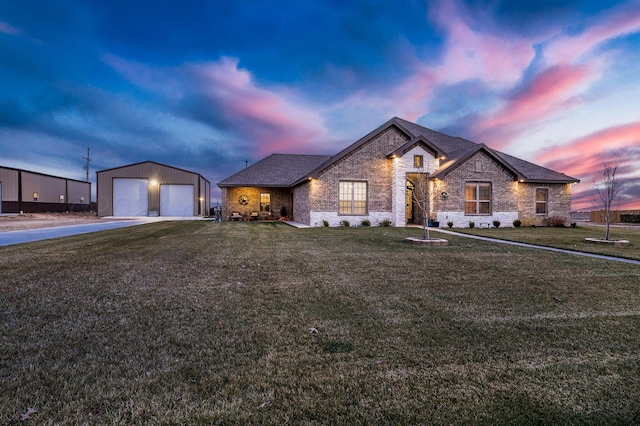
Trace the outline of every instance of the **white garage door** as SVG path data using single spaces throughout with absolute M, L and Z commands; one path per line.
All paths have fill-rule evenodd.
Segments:
M 114 216 L 148 216 L 148 204 L 149 192 L 147 179 L 118 178 L 114 178 L 113 183 L 113 196 Z
M 165 185 L 160 185 L 160 216 L 194 216 L 194 185 Z

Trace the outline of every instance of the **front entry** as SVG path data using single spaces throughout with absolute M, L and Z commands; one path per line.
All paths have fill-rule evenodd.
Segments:
M 415 223 L 414 218 L 414 209 L 415 211 L 413 192 L 415 188 L 414 184 L 411 180 L 407 179 L 406 183 L 405 212 L 406 223 L 411 224 Z

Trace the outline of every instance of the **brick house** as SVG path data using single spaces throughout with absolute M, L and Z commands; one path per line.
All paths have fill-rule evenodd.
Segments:
M 279 218 L 281 214 L 292 220 L 312 226 L 322 226 L 325 221 L 336 227 L 345 219 L 355 226 L 366 219 L 374 226 L 386 220 L 394 226 L 404 226 L 408 223 L 421 223 L 422 214 L 417 205 L 419 184 L 427 181 L 429 206 L 432 218 L 443 225 L 450 221 L 457 227 L 466 227 L 471 220 L 479 226 L 499 220 L 503 226 L 510 226 L 515 219 L 539 221 L 551 216 L 561 216 L 569 223 L 571 204 L 571 185 L 579 180 L 458 137 L 449 136 L 398 118 L 393 118 L 334 156 L 273 154 L 218 183 L 222 191 L 222 219 Z

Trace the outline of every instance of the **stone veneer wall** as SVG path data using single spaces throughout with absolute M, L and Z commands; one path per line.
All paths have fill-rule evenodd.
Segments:
M 339 226 L 341 220 L 347 220 L 353 225 L 360 224 L 361 220 L 368 219 L 374 225 L 386 219 L 393 222 L 392 209 L 393 200 L 392 187 L 392 172 L 393 164 L 392 160 L 385 158 L 388 154 L 407 141 L 407 136 L 393 126 L 378 135 L 326 169 L 321 172 L 317 179 L 312 180 L 309 185 L 309 226 L 322 226 L 323 220 L 327 220 L 331 226 Z M 339 185 L 340 180 L 364 181 L 368 182 L 368 214 L 363 216 L 345 215 L 338 215 Z
M 232 212 L 238 212 L 248 217 L 252 211 L 260 211 L 260 193 L 269 193 L 270 195 L 272 218 L 277 219 L 280 217 L 280 209 L 283 205 L 287 210 L 287 214 L 291 214 L 292 210 L 291 199 L 291 190 L 287 188 L 253 187 L 227 187 L 222 189 L 222 207 L 223 205 L 222 219 L 227 221 Z M 248 205 L 240 205 L 239 200 L 241 195 L 246 195 L 249 199 Z
M 446 176 L 445 180 L 437 180 L 434 184 L 434 190 L 435 194 L 447 193 L 447 200 L 437 197 L 437 219 L 443 228 L 447 222 L 452 221 L 455 227 L 468 227 L 470 221 L 474 221 L 476 226 L 483 224 L 491 224 L 495 220 L 501 221 L 501 226 L 513 226 L 512 222 L 518 218 L 518 184 L 514 179 L 513 175 L 490 157 L 485 152 L 479 151 Z M 466 182 L 492 182 L 492 215 L 465 215 L 465 186 Z M 476 160 L 481 161 L 481 171 L 476 171 Z

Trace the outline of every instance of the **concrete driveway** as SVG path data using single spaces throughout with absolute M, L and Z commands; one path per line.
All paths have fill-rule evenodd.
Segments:
M 56 238 L 108 230 L 144 224 L 153 222 L 171 220 L 211 220 L 199 217 L 160 217 L 146 218 L 142 217 L 108 222 L 73 225 L 15 231 L 4 232 L 0 233 L 0 246 L 5 246 Z

